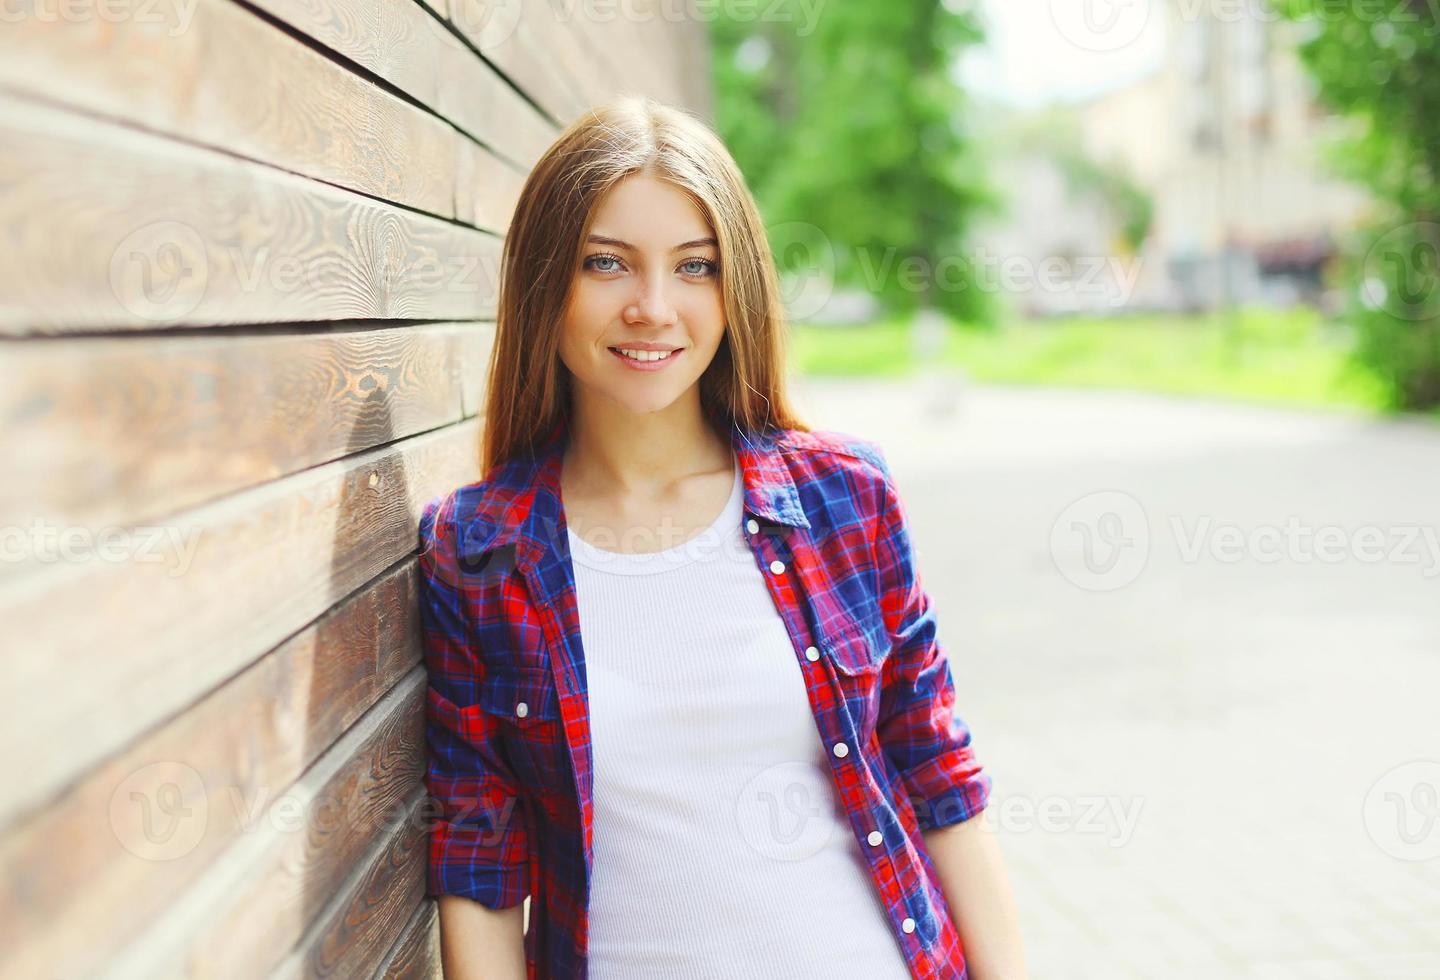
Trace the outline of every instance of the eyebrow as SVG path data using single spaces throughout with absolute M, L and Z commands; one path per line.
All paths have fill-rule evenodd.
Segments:
M 591 234 L 586 241 L 590 243 L 613 246 L 637 252 L 636 246 L 622 240 Z M 712 237 L 704 237 L 673 246 L 672 251 L 680 251 L 704 246 L 719 247 L 716 239 Z

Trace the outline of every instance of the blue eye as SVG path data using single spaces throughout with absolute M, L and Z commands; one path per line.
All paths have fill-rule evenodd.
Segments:
M 713 275 L 716 270 L 716 264 L 708 259 L 697 258 L 688 260 L 681 267 L 699 264 L 702 268 L 690 274 L 698 276 L 704 276 Z
M 617 271 L 610 268 L 597 268 L 597 262 L 611 261 L 620 262 L 620 256 L 607 253 L 593 255 L 586 259 L 585 266 L 591 268 L 596 269 L 596 271 L 604 272 Z
M 623 266 L 623 258 L 612 253 L 597 253 L 586 258 L 582 267 L 604 274 L 620 271 Z M 678 268 L 686 275 L 693 278 L 707 278 L 716 274 L 718 267 L 717 262 L 702 258 L 693 258 L 683 261 Z M 618 263 L 618 267 L 603 264 L 603 263 Z

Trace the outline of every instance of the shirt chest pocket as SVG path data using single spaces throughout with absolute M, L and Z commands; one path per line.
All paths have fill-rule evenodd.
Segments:
M 882 669 L 890 647 L 885 633 L 853 621 L 831 631 L 820 642 L 826 658 L 834 669 L 834 678 L 837 689 L 861 736 L 867 736 L 876 724 L 880 691 Z
M 502 754 L 525 789 L 535 793 L 564 791 L 569 766 L 557 692 L 548 666 L 506 663 L 488 668 L 479 691 L 479 705 L 497 721 Z

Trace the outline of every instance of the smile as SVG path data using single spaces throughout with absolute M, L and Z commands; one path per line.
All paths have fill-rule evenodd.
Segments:
M 619 360 L 632 369 L 645 371 L 655 371 L 663 368 L 678 358 L 684 349 L 677 349 L 669 352 L 647 351 L 612 347 L 607 349 Z

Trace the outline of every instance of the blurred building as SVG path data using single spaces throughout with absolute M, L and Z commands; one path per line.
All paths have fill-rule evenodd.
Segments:
M 1326 150 L 1344 119 L 1322 110 L 1296 50 L 1305 26 L 1265 16 L 1251 6 L 1165 4 L 1165 53 L 1154 70 L 1136 80 L 1087 99 L 1027 112 L 1003 110 L 990 148 L 995 159 L 994 181 L 1006 194 L 1005 214 L 976 231 L 979 243 L 1013 268 L 1029 272 L 1027 281 L 1002 281 L 1000 290 L 1030 316 L 1129 309 L 1202 310 L 1242 303 L 1321 303 L 1324 268 L 1338 255 L 1341 237 L 1364 217 L 1368 202 L 1362 190 L 1327 175 Z M 1124 232 L 1136 194 L 1147 201 L 1151 213 L 1143 240 Z
M 1337 254 L 1339 236 L 1361 219 L 1368 203 L 1361 190 L 1326 175 L 1325 148 L 1341 121 L 1318 106 L 1309 77 L 1295 54 L 1305 26 L 1256 14 L 1251 5 L 1167 5 L 1167 57 L 1151 76 L 1075 106 L 1087 151 L 1099 162 L 1122 166 L 1153 195 L 1154 219 L 1144 251 L 1146 294 L 1173 308 L 1204 309 L 1240 302 L 1318 301 L 1324 266 Z

